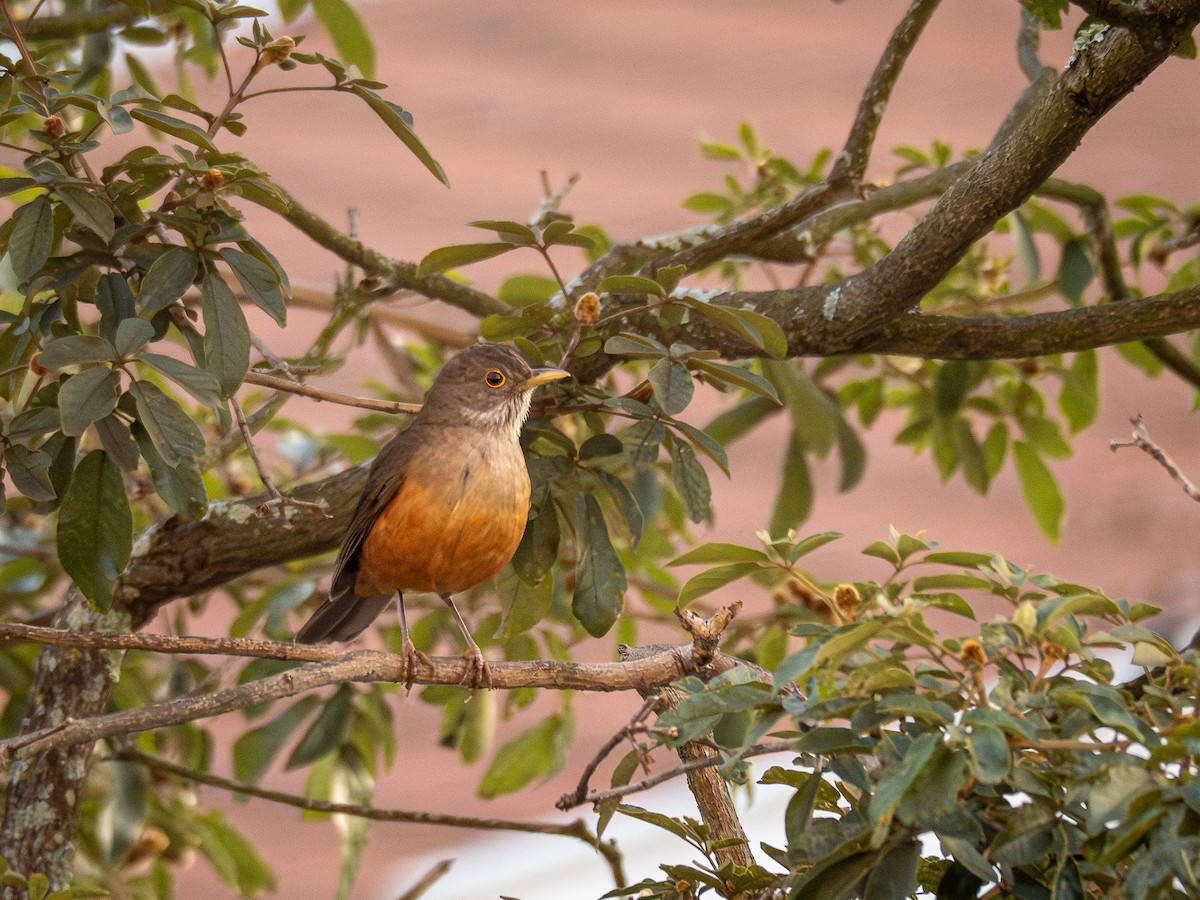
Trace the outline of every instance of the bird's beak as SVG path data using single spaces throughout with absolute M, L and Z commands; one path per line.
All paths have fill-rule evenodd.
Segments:
M 520 391 L 531 390 L 541 385 L 564 379 L 571 377 L 569 372 L 556 368 L 534 368 L 530 377 L 520 384 Z

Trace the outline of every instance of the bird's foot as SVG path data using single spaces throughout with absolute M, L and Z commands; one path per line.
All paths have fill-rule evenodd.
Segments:
M 460 686 L 468 686 L 475 690 L 481 688 L 492 689 L 492 680 L 490 670 L 487 661 L 479 647 L 472 642 L 463 656 L 464 664 L 463 676 L 460 682 Z
M 410 639 L 405 637 L 402 647 L 402 666 L 401 679 L 407 691 L 411 691 L 416 674 L 416 666 L 418 662 L 428 669 L 432 670 L 432 663 L 429 657 L 423 652 L 418 650 Z

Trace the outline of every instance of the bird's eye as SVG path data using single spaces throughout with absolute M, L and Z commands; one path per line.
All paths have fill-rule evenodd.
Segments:
M 504 385 L 506 381 L 505 375 L 499 370 L 494 369 L 488 371 L 484 377 L 484 381 L 489 387 L 498 388 Z

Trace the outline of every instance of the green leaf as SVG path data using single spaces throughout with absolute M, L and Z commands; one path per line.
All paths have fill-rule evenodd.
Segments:
M 518 274 L 507 279 L 500 284 L 496 294 L 497 298 L 510 305 L 519 308 L 531 305 L 544 303 L 559 291 L 559 285 L 553 278 L 531 274 Z
M 804 442 L 793 432 L 789 438 L 788 448 L 783 465 L 780 488 L 773 508 L 769 529 L 771 536 L 785 535 L 789 529 L 805 521 L 811 512 L 814 493 Z
M 538 241 L 538 237 L 533 228 L 526 224 L 510 220 L 477 220 L 468 223 L 469 226 L 493 231 L 510 243 L 522 245 L 535 245 Z M 550 279 L 554 284 L 557 290 L 557 283 Z
M 322 25 L 330 35 L 339 58 L 347 64 L 355 66 L 369 78 L 373 78 L 375 71 L 375 49 L 368 32 L 360 16 L 346 0 L 311 0 L 311 7 Z
M 968 736 L 967 741 L 974 776 L 981 784 L 992 785 L 1000 784 L 1008 775 L 1012 762 L 1012 755 L 1006 736 L 1000 728 L 990 725 L 975 725 Z
M 113 370 L 105 366 L 95 366 L 81 371 L 67 378 L 62 384 L 58 397 L 63 433 L 73 437 L 81 436 L 90 424 L 110 414 L 116 407 L 120 386 L 119 375 Z
M 1090 426 L 1098 416 L 1100 404 L 1099 368 L 1098 355 L 1095 350 L 1086 350 L 1075 354 L 1070 367 L 1067 371 L 1058 400 L 1058 406 L 1066 418 L 1072 433 L 1076 433 Z
M 140 457 L 138 447 L 126 422 L 116 415 L 109 415 L 95 422 L 94 427 L 104 449 L 122 470 L 131 472 L 137 469 Z
M 114 582 L 127 566 L 132 551 L 132 515 L 120 469 L 103 450 L 95 450 L 86 455 L 75 469 L 60 508 L 57 529 L 57 544 L 59 559 L 64 569 L 87 599 L 101 611 L 107 611 L 112 601 Z
M 1040 259 L 1024 216 L 1019 211 L 1011 214 L 1008 218 L 1017 252 L 1026 274 L 1026 286 L 1040 279 Z
M 59 185 L 55 192 L 72 213 L 76 221 L 95 234 L 107 243 L 111 241 L 115 232 L 115 223 L 113 210 L 110 204 L 95 191 L 78 185 Z
M 768 380 L 744 367 L 713 362 L 698 358 L 688 360 L 689 367 L 707 374 L 716 382 L 736 385 L 773 401 L 775 406 L 781 406 L 782 402 L 774 385 Z
M 306 695 L 268 723 L 244 733 L 235 741 L 232 752 L 235 777 L 239 780 L 256 784 L 283 746 L 319 702 L 316 697 Z
M 107 843 L 105 856 L 110 864 L 118 867 L 123 864 L 140 836 L 146 820 L 149 779 L 146 769 L 141 764 L 132 762 L 110 761 L 107 766 L 111 781 L 100 817 L 105 826 L 100 835 L 103 843 Z
M 613 355 L 619 355 L 646 359 L 663 357 L 669 354 L 667 347 L 651 337 L 625 333 L 621 333 L 608 338 L 604 345 L 604 352 Z
M 74 334 L 57 338 L 45 344 L 38 357 L 39 364 L 47 368 L 56 369 L 71 365 L 90 362 L 108 362 L 116 359 L 118 354 L 114 345 L 104 338 L 99 336 Z
M 948 418 L 958 411 L 971 388 L 974 380 L 971 374 L 975 367 L 967 361 L 948 360 L 939 367 L 934 378 L 934 394 L 938 415 Z
M 145 320 L 134 317 L 123 320 L 118 325 L 114 340 L 115 349 L 121 356 L 126 357 L 134 354 L 153 339 L 155 332 L 154 327 Z
M 142 456 L 146 460 L 156 492 L 174 511 L 187 520 L 194 521 L 203 515 L 207 507 L 207 496 L 203 481 L 195 464 L 189 459 L 183 459 L 171 466 L 162 458 L 147 430 L 138 423 L 134 423 L 131 430 Z
M 274 269 L 253 255 L 236 249 L 227 247 L 220 250 L 221 255 L 253 303 L 272 317 L 276 323 L 283 327 L 286 323 L 286 307 L 278 276 Z
M 549 612 L 554 600 L 554 577 L 545 571 L 541 578 L 533 583 L 528 582 L 515 570 L 516 556 L 513 565 L 501 572 L 496 581 L 496 591 L 502 603 L 500 623 L 495 636 L 505 641 L 517 635 L 525 633 L 542 621 Z M 538 518 L 556 518 L 552 511 Z M 526 536 L 531 531 L 527 527 Z
M 893 849 L 870 866 L 869 874 L 863 892 L 863 900 L 906 900 L 918 892 L 917 868 L 921 861 L 921 844 L 917 841 L 911 841 Z
M 13 484 L 21 494 L 36 502 L 47 502 L 55 499 L 56 494 L 49 478 L 49 470 L 52 463 L 51 457 L 41 450 L 31 450 L 19 444 L 10 444 L 4 450 L 4 462 L 7 473 Z
M 434 159 L 412 129 L 412 118 L 405 110 L 364 87 L 351 85 L 352 92 L 361 97 L 389 128 L 439 181 L 448 186 L 448 179 L 440 164 Z
M 1018 440 L 1013 446 L 1015 465 L 1023 496 L 1043 534 L 1054 544 L 1060 538 L 1065 505 L 1058 483 L 1037 452 L 1027 443 Z
M 1094 271 L 1086 251 L 1086 242 L 1082 239 L 1076 238 L 1066 243 L 1063 248 L 1058 277 L 1060 290 L 1074 308 L 1081 305 L 1084 291 L 1093 279 Z
M 770 557 L 762 550 L 726 542 L 708 542 L 692 549 L 669 561 L 668 566 L 699 564 L 758 562 L 769 563 Z
M 684 503 L 685 509 L 690 520 L 697 523 L 710 521 L 712 516 L 711 499 L 711 488 L 707 474 L 697 459 L 691 446 L 679 440 L 673 440 L 670 444 L 670 452 L 672 460 L 671 474 L 672 482 Z
M 452 245 L 435 249 L 426 255 L 418 265 L 417 276 L 422 277 L 440 273 L 472 263 L 492 258 L 515 249 L 516 245 L 506 242 L 483 243 Z
M 692 310 L 721 328 L 741 337 L 753 346 L 776 358 L 783 359 L 787 354 L 787 338 L 780 326 L 772 319 L 754 311 L 711 303 L 688 297 L 685 293 L 680 299 Z
M 719 443 L 726 446 L 743 436 L 770 415 L 779 411 L 779 405 L 774 401 L 764 396 L 753 396 L 745 398 L 717 415 L 704 427 L 704 431 Z
M 219 396 L 220 385 L 211 374 L 175 358 L 153 353 L 143 353 L 138 358 L 139 362 L 147 364 L 180 386 L 199 402 L 213 409 L 219 409 L 223 402 Z
M 140 423 L 151 439 L 155 448 L 168 466 L 175 467 L 183 460 L 198 456 L 204 450 L 205 444 L 203 436 L 198 426 L 174 401 L 155 385 L 147 381 L 139 380 L 130 384 L 129 393 L 134 398 Z
M 600 293 L 649 295 L 665 298 L 666 292 L 660 284 L 652 279 L 635 275 L 614 275 L 602 279 L 597 286 L 596 290 Z
M 548 778 L 560 772 L 565 762 L 565 749 L 573 730 L 570 716 L 556 713 L 503 745 L 498 751 L 479 785 L 478 792 L 481 797 L 489 799 L 519 790 L 539 778 Z
M 625 571 L 611 543 L 603 514 L 595 497 L 590 494 L 578 494 L 575 501 L 575 523 L 577 544 L 576 582 L 572 606 L 573 615 L 593 637 L 601 637 L 607 633 L 622 611 L 627 581 Z
M 53 245 L 54 235 L 52 206 L 47 195 L 42 195 L 17 209 L 12 215 L 12 228 L 7 245 L 7 255 L 14 273 L 20 281 L 25 281 L 41 270 L 47 261 Z
M 217 149 L 209 136 L 203 129 L 191 123 L 154 109 L 134 107 L 128 111 L 131 117 L 154 129 L 209 150 L 216 151 Z
M 276 889 L 276 877 L 260 856 L 252 843 L 230 826 L 218 810 L 210 810 L 192 815 L 189 821 L 200 852 L 208 859 L 222 880 L 236 891 L 239 896 L 253 897 Z
M 156 259 L 142 280 L 137 300 L 137 313 L 144 315 L 152 315 L 179 300 L 194 281 L 199 271 L 199 260 L 193 252 L 183 247 L 172 247 Z
M 350 684 L 343 684 L 334 693 L 305 733 L 289 757 L 284 769 L 289 770 L 312 763 L 333 752 L 345 742 L 350 728 L 353 713 L 352 704 L 354 692 Z
M 217 273 L 210 271 L 205 275 L 201 287 L 202 310 L 205 327 L 204 344 L 205 368 L 219 383 L 222 396 L 231 397 L 241 384 L 249 367 L 251 337 L 245 315 L 229 287 Z
M 681 590 L 677 602 L 682 608 L 694 600 L 745 576 L 761 570 L 761 566 L 756 562 L 739 562 L 717 567 L 695 575 L 686 582 Z
M 683 411 L 692 399 L 694 386 L 686 365 L 677 360 L 664 358 L 654 365 L 647 374 L 647 378 L 653 390 L 655 398 L 664 411 L 670 415 L 675 415 Z

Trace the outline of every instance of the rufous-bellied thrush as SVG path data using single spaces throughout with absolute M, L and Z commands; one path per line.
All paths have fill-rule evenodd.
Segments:
M 501 345 L 477 344 L 460 351 L 442 367 L 411 424 L 384 446 L 374 461 L 336 561 L 330 595 L 296 634 L 297 642 L 351 641 L 376 619 L 394 595 L 397 599 L 407 679 L 411 680 L 416 662 L 430 663 L 411 641 L 405 616 L 404 592 L 435 592 L 451 609 L 467 645 L 463 683 L 490 685 L 488 665 L 451 597 L 494 577 L 512 557 L 522 537 L 529 511 L 530 482 L 519 438 L 535 387 L 570 376 L 556 368 L 533 369 L 514 351 Z

